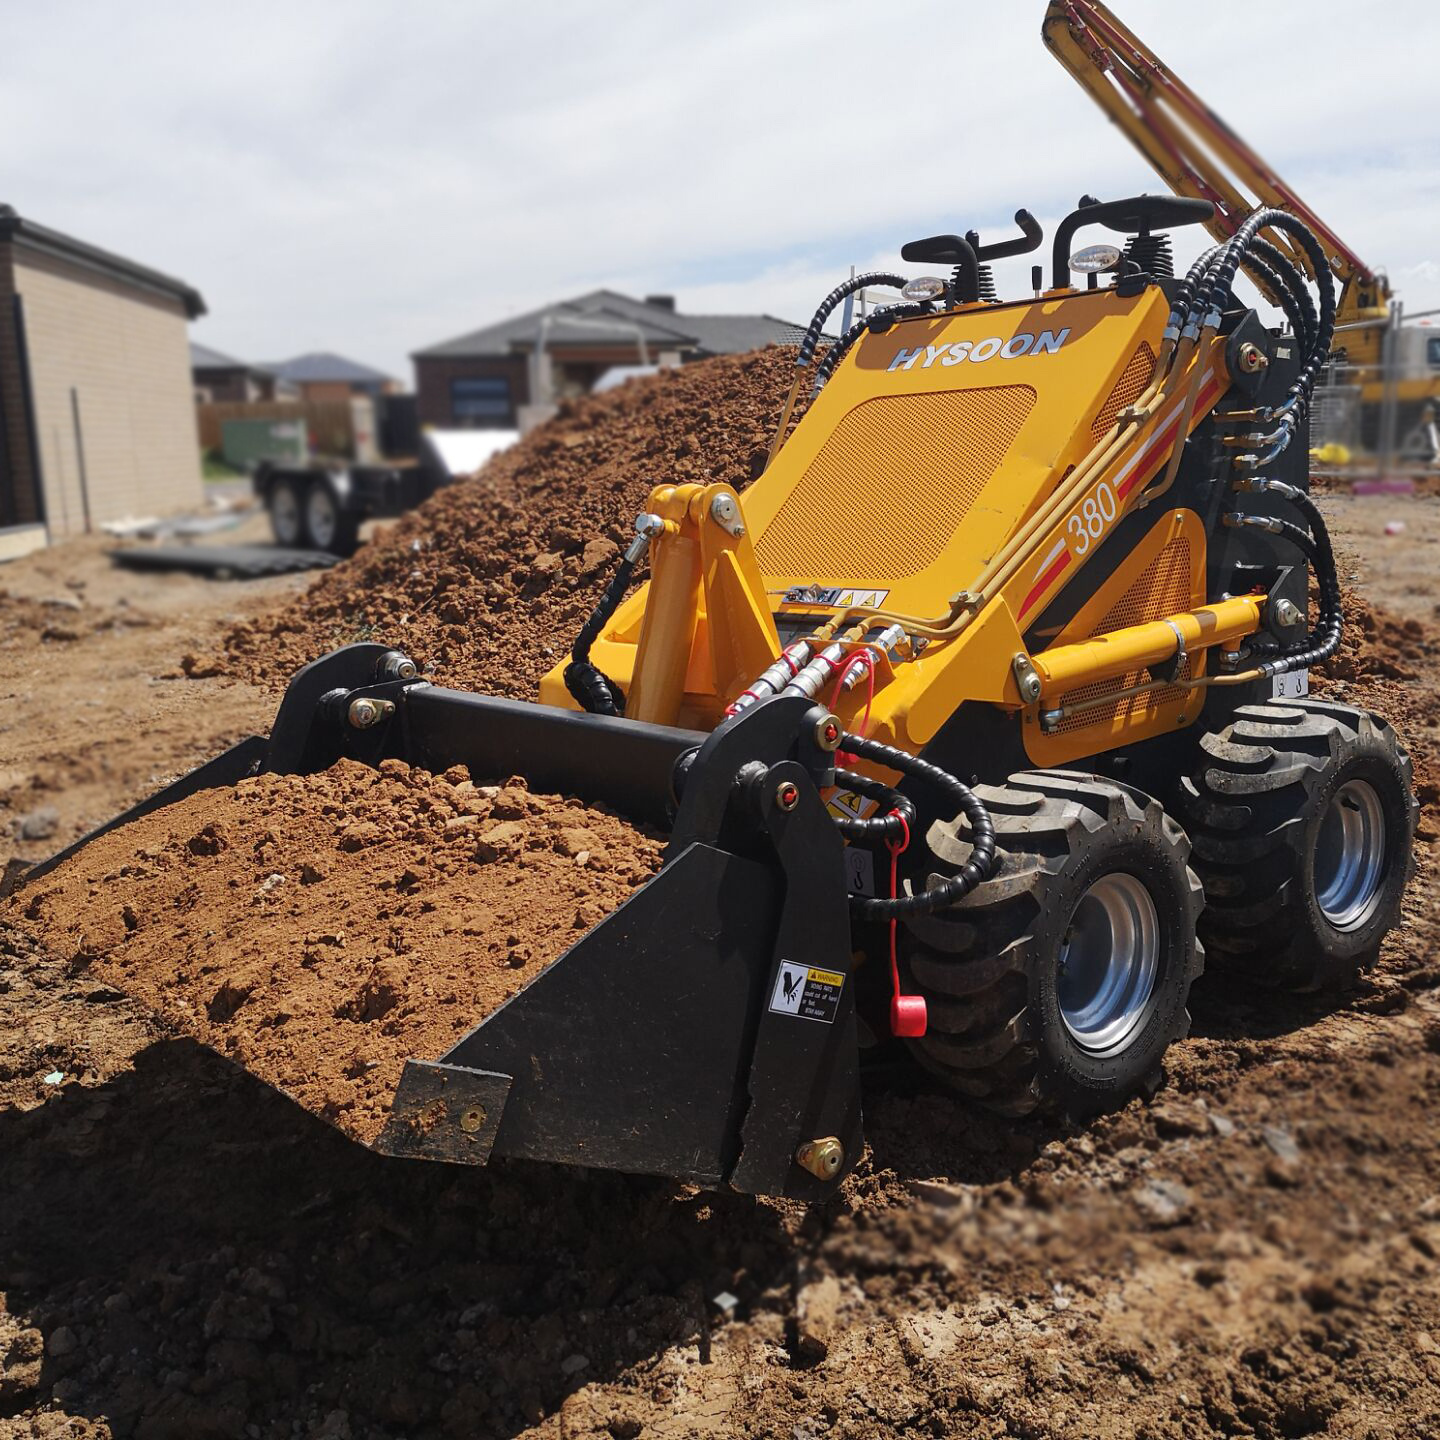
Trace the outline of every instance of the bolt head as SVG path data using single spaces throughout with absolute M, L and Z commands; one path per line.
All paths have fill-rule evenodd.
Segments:
M 817 722 L 815 736 L 817 745 L 823 750 L 832 752 L 838 749 L 843 733 L 843 729 L 837 717 L 833 715 L 827 715 Z
M 827 1137 L 803 1143 L 796 1152 L 795 1160 L 798 1165 L 822 1181 L 833 1180 L 839 1173 L 844 1163 L 844 1149 L 837 1137 Z
M 793 811 L 799 803 L 800 793 L 797 785 L 792 782 L 784 781 L 779 784 L 775 792 L 775 803 L 778 809 L 785 812 Z
M 351 701 L 348 712 L 350 726 L 359 729 L 371 728 L 381 717 L 382 712 L 378 703 L 373 698 L 361 697 Z
M 467 1133 L 475 1133 L 482 1128 L 487 1118 L 485 1109 L 480 1106 L 475 1106 L 462 1112 L 459 1121 L 460 1128 Z
M 1261 349 L 1251 342 L 1245 342 L 1240 346 L 1237 357 L 1238 365 L 1241 371 L 1248 374 L 1254 374 L 1266 368 L 1269 363 L 1269 358 Z

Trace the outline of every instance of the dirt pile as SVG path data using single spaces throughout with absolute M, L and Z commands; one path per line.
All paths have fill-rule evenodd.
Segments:
M 276 615 L 240 624 L 229 633 L 219 666 L 258 683 L 282 686 L 300 665 L 341 644 L 364 638 L 397 645 L 451 686 L 533 700 L 539 679 L 564 654 L 607 583 L 651 487 L 663 482 L 749 482 L 760 467 L 794 375 L 794 349 L 772 347 L 745 356 L 716 358 L 563 404 L 557 417 L 490 462 L 476 480 L 448 488 L 341 566 L 326 572 L 299 601 Z
M 437 777 L 392 760 L 377 770 L 346 760 L 317 776 L 262 776 L 198 795 L 103 837 L 12 902 L 12 912 L 69 959 L 72 977 L 109 986 L 149 1008 L 177 1030 L 209 1044 L 362 1141 L 378 1135 L 406 1057 L 436 1058 L 658 869 L 661 845 L 613 815 L 528 791 L 522 780 L 477 787 L 462 766 Z

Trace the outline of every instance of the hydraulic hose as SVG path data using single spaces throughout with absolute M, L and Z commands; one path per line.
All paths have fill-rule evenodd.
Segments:
M 797 367 L 804 368 L 809 366 L 821 339 L 825 323 L 833 311 L 850 295 L 868 286 L 879 285 L 900 289 L 907 283 L 906 278 L 890 272 L 877 271 L 865 273 L 852 277 L 836 287 L 826 296 L 815 312 L 800 345 Z
M 1287 673 L 1321 663 L 1335 654 L 1343 635 L 1343 611 L 1342 596 L 1332 544 L 1323 515 L 1310 496 L 1300 488 L 1277 480 L 1255 479 L 1241 483 L 1241 490 L 1273 495 L 1294 505 L 1309 525 L 1310 533 L 1288 523 L 1266 517 L 1238 517 L 1240 521 L 1283 527 L 1278 531 L 1304 552 L 1314 568 L 1320 593 L 1320 605 L 1316 623 L 1300 646 L 1260 665 L 1257 673 L 1264 675 Z
M 569 693 L 588 713 L 612 716 L 623 716 L 624 698 L 619 686 L 589 660 L 591 647 L 614 613 L 629 586 L 636 564 L 627 551 L 618 564 L 616 571 L 591 614 L 582 626 L 572 648 L 572 659 L 563 672 L 563 679 Z
M 840 362 L 864 332 L 882 333 L 900 320 L 934 312 L 934 304 L 928 301 L 897 304 L 880 308 L 867 317 L 854 322 L 844 334 L 828 351 L 816 369 L 814 379 L 814 392 L 818 393 L 827 382 Z
M 901 916 L 933 912 L 955 904 L 991 875 L 995 862 L 995 831 L 989 811 L 967 786 L 943 769 L 897 748 L 848 733 L 842 737 L 840 750 L 931 784 L 964 815 L 970 825 L 972 854 L 961 870 L 933 887 L 891 899 L 851 895 L 852 910 L 866 920 L 891 920 Z M 849 772 L 837 772 L 847 785 L 899 812 L 865 820 L 834 816 L 840 832 L 854 839 L 900 839 L 904 826 L 913 826 L 914 808 L 910 801 L 892 788 Z

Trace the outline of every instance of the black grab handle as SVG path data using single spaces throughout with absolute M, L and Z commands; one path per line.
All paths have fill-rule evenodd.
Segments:
M 1043 229 L 1028 210 L 1022 208 L 1015 212 L 1014 219 L 1023 234 L 1018 238 L 977 247 L 976 259 L 981 262 L 1010 257 L 1031 252 L 1039 248 L 1043 240 Z
M 1084 226 L 1099 224 L 1119 233 L 1129 234 L 1146 233 L 1210 221 L 1216 211 L 1209 201 L 1174 196 L 1142 195 L 1108 202 L 1082 200 L 1080 206 L 1062 221 L 1055 234 L 1052 256 L 1052 286 L 1058 289 L 1068 286 L 1070 246 L 1077 231 Z

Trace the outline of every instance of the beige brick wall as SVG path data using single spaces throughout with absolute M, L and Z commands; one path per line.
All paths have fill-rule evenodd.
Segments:
M 178 300 L 145 294 L 62 261 L 23 253 L 15 254 L 15 284 L 24 305 L 48 523 L 53 537 L 83 533 L 85 520 L 71 388 L 78 394 L 86 480 L 93 526 L 128 515 L 162 514 L 198 507 L 203 501 L 185 311 Z

